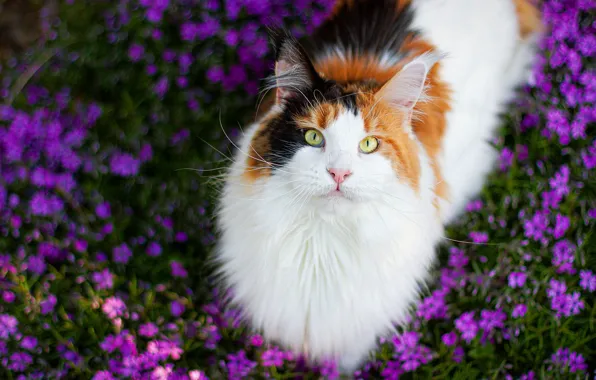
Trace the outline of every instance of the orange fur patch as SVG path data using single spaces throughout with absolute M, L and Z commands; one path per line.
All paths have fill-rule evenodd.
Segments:
M 351 57 L 345 60 L 335 56 L 330 56 L 316 62 L 315 67 L 319 73 L 324 78 L 334 80 L 340 83 L 368 80 L 374 80 L 378 83 L 384 83 L 393 77 L 399 69 L 398 67 L 380 68 L 377 57 L 369 57 L 365 56 Z
M 528 0 L 513 0 L 515 4 L 519 27 L 520 36 L 523 40 L 532 34 L 541 32 L 544 30 L 544 26 L 542 22 L 542 16 L 540 10 Z
M 247 167 L 243 174 L 244 178 L 250 182 L 253 182 L 264 176 L 269 176 L 271 171 L 271 165 L 263 157 L 269 152 L 271 147 L 267 129 L 269 122 L 277 115 L 271 114 L 261 120 L 259 126 L 255 132 L 248 148 L 246 165 Z M 269 107 L 273 105 L 272 103 Z
M 343 107 L 338 104 L 322 103 L 317 105 L 305 116 L 294 119 L 299 128 L 308 129 L 315 128 L 321 130 L 325 129 L 343 111 Z
M 400 179 L 406 179 L 415 191 L 419 191 L 420 169 L 420 165 L 418 147 L 415 143 L 408 135 L 406 131 L 402 126 L 404 122 L 404 115 L 382 101 L 379 102 L 374 94 L 370 93 L 363 93 L 358 96 L 359 107 L 364 120 L 366 131 L 380 140 L 379 153 L 383 155 L 393 163 L 393 167 Z
M 444 199 L 448 199 L 448 187 L 443 178 L 438 162 L 442 141 L 447 127 L 446 120 L 446 114 L 451 108 L 450 101 L 451 91 L 448 85 L 440 79 L 439 72 L 441 66 L 441 62 L 437 62 L 430 71 L 427 77 L 428 90 L 426 94 L 431 99 L 427 102 L 419 102 L 415 107 L 416 116 L 411 123 L 414 133 L 425 148 L 430 158 L 436 181 L 434 190 L 437 197 Z M 403 50 L 414 52 L 415 56 L 434 49 L 434 46 L 422 39 L 412 39 L 404 44 Z M 434 205 L 438 208 L 438 203 Z

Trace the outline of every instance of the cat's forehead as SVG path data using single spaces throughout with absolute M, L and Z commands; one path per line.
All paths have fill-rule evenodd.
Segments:
M 350 90 L 343 88 L 337 97 L 330 100 L 319 101 L 315 96 L 315 101 L 305 107 L 301 113 L 294 116 L 294 121 L 297 127 L 305 129 L 314 128 L 331 133 L 339 129 L 345 129 L 352 130 L 356 129 L 363 130 L 368 123 L 365 123 L 366 112 L 374 101 L 374 99 L 371 93 L 352 89 Z

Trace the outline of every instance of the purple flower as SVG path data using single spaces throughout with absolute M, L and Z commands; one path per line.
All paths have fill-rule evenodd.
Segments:
M 512 317 L 515 318 L 519 318 L 523 317 L 526 314 L 527 310 L 527 306 L 524 304 L 517 304 L 519 305 L 515 305 L 512 312 Z
M 180 30 L 180 36 L 183 41 L 194 41 L 198 36 L 198 26 L 194 23 L 190 22 L 186 22 L 181 25 Z
M 110 269 L 105 268 L 100 272 L 96 272 L 92 274 L 92 278 L 93 282 L 95 282 L 97 290 L 106 289 L 111 289 L 113 286 L 113 281 L 114 275 L 108 270 Z
M 151 145 L 147 143 L 144 143 L 142 147 L 140 152 L 139 153 L 139 158 L 141 162 L 145 162 L 150 161 L 153 155 L 153 153 Z
M 481 200 L 475 200 L 469 202 L 466 207 L 466 211 L 470 212 L 479 211 L 484 207 L 483 201 Z
M 27 267 L 28 270 L 38 275 L 45 273 L 46 269 L 46 264 L 43 256 L 41 255 L 33 255 L 28 258 Z
M 15 294 L 13 292 L 5 290 L 2 294 L 3 301 L 7 303 L 13 303 L 16 298 Z
M 570 226 L 570 219 L 566 216 L 559 214 L 557 214 L 555 227 L 553 235 L 554 235 L 555 239 L 559 239 L 564 236 L 567 230 Z
M 156 83 L 153 89 L 153 90 L 159 98 L 163 98 L 167 92 L 169 88 L 169 82 L 168 78 L 164 76 L 159 79 Z
M 570 192 L 568 185 L 570 173 L 569 166 L 563 165 L 555 175 L 555 176 L 548 181 L 552 189 L 558 192 L 562 196 L 566 195 Z
M 572 373 L 583 371 L 587 370 L 588 367 L 582 355 L 575 352 L 571 352 L 569 355 L 569 359 L 568 361 L 569 367 L 569 371 Z
M 125 304 L 123 300 L 115 296 L 106 299 L 102 307 L 102 311 L 111 319 L 124 315 L 127 309 Z
M 51 294 L 49 294 L 47 298 L 43 301 L 40 304 L 41 313 L 42 315 L 46 315 L 52 312 L 53 312 L 54 309 L 57 302 L 57 299 L 55 295 Z
M 216 35 L 220 28 L 220 23 L 217 19 L 207 16 L 203 17 L 203 21 L 196 26 L 196 35 L 199 39 L 203 40 Z
M 202 371 L 198 370 L 190 370 L 188 374 L 190 380 L 209 380 L 206 375 Z
M 418 306 L 418 310 L 416 311 L 416 315 L 426 320 L 447 318 L 447 310 L 446 299 L 447 291 L 440 289 L 437 290 L 433 291 L 432 295 L 423 299 Z
M 451 332 L 442 335 L 442 342 L 447 346 L 454 346 L 457 342 L 458 338 L 456 333 L 455 332 Z
M 22 348 L 27 350 L 32 351 L 37 347 L 38 342 L 37 338 L 36 338 L 32 336 L 26 336 L 21 340 L 21 344 L 20 344 Z
M 463 347 L 459 346 L 454 349 L 452 359 L 453 357 L 453 361 L 457 363 L 461 363 L 462 362 L 465 355 L 465 353 Z
M 474 231 L 469 233 L 469 237 L 471 238 L 474 243 L 478 243 L 482 244 L 483 243 L 487 243 L 489 239 L 488 234 L 485 232 L 478 232 Z
M 254 346 L 255 347 L 260 347 L 263 345 L 264 341 L 262 336 L 258 334 L 256 334 L 250 337 L 250 345 Z
M 543 238 L 547 228 L 549 224 L 548 213 L 547 211 L 542 210 L 537 212 L 530 220 L 525 220 L 523 224 L 524 234 L 526 237 L 534 239 L 536 241 L 541 241 Z
M 165 360 L 169 357 L 174 360 L 178 360 L 183 352 L 183 351 L 178 345 L 171 341 L 163 340 L 155 340 L 148 343 L 147 352 L 155 355 L 158 360 Z
M 110 203 L 106 201 L 103 202 L 96 206 L 95 212 L 97 216 L 101 219 L 106 219 L 110 217 L 111 215 L 111 210 Z
M 226 369 L 228 373 L 228 378 L 244 378 L 248 377 L 254 367 L 256 367 L 257 363 L 250 360 L 246 357 L 246 352 L 242 350 L 235 354 L 228 354 L 227 357 Z
M 116 379 L 109 371 L 103 370 L 104 371 L 100 371 L 96 372 L 92 378 L 92 380 L 116 380 Z
M 112 254 L 114 262 L 119 263 L 125 264 L 129 261 L 131 256 L 132 256 L 132 252 L 126 243 L 122 243 L 122 244 L 114 248 Z
M 158 243 L 154 242 L 150 242 L 148 245 L 147 250 L 147 255 L 155 257 L 161 255 L 162 251 L 162 249 L 160 245 Z
M 577 271 L 573 268 L 573 264 L 575 257 L 574 253 L 575 247 L 567 240 L 561 240 L 554 245 L 553 250 L 553 255 L 552 264 L 557 268 L 557 273 L 566 273 L 573 274 Z
M 339 378 L 339 372 L 337 368 L 337 363 L 334 361 L 324 361 L 322 365 L 321 364 L 320 372 L 324 379 L 328 379 L 333 380 Z
M 37 192 L 32 197 L 29 204 L 32 215 L 43 216 L 48 216 L 53 215 L 62 211 L 64 207 L 63 201 L 54 195 L 48 194 L 44 192 Z
M 136 159 L 131 155 L 127 153 L 115 153 L 110 159 L 110 170 L 113 174 L 121 176 L 128 177 L 133 176 L 138 174 L 140 166 L 140 160 Z
M 276 347 L 272 348 L 267 350 L 262 353 L 261 357 L 262 363 L 263 361 L 263 366 L 268 367 L 282 367 L 284 363 L 284 353 Z
M 18 331 L 18 326 L 19 322 L 14 316 L 7 314 L 0 314 L 0 339 L 7 340 L 10 336 L 14 336 Z
M 22 372 L 26 370 L 28 366 L 33 363 L 33 359 L 29 354 L 22 352 L 15 352 L 10 357 L 10 362 L 7 369 L 18 372 Z
M 144 47 L 141 45 L 136 43 L 131 45 L 128 52 L 129 58 L 130 58 L 132 62 L 136 62 L 140 60 L 143 56 L 144 52 Z
M 171 271 L 173 276 L 175 277 L 179 277 L 184 278 L 188 276 L 188 273 L 180 262 L 176 261 L 172 261 L 171 264 Z
M 468 344 L 475 338 L 478 331 L 478 325 L 474 318 L 474 312 L 465 312 L 460 317 L 455 320 L 455 325 L 462 335 L 462 337 Z
M 514 155 L 513 151 L 506 147 L 501 151 L 499 159 L 500 169 L 501 171 L 505 171 L 512 165 L 514 157 Z
M 206 75 L 209 81 L 210 81 L 214 83 L 218 83 L 222 81 L 225 75 L 224 71 L 221 67 L 217 66 L 213 66 L 207 70 L 207 74 Z
M 526 281 L 527 276 L 526 273 L 520 272 L 513 272 L 509 274 L 508 279 L 509 286 L 512 288 L 519 288 L 523 287 Z
M 181 316 L 184 312 L 185 311 L 185 307 L 181 302 L 177 301 L 172 301 L 170 305 L 170 311 L 172 315 L 172 316 L 177 317 Z
M 153 323 L 144 323 L 146 324 L 142 324 L 139 328 L 139 335 L 146 337 L 152 337 L 156 335 L 159 331 L 158 327 Z
M 502 310 L 498 309 L 493 311 L 491 310 L 482 310 L 480 319 L 479 323 L 479 327 L 485 331 L 486 335 L 495 329 L 498 328 L 502 329 L 507 316 Z
M 466 266 L 468 264 L 469 260 L 464 251 L 455 247 L 451 247 L 449 251 L 450 252 L 448 265 L 454 268 L 462 268 Z
M 592 271 L 586 270 L 582 270 L 580 273 L 580 285 L 583 289 L 588 291 L 593 293 L 596 289 L 596 276 Z

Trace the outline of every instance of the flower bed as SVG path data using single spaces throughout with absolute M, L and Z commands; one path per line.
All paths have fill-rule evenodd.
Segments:
M 215 240 L 211 216 L 222 167 L 227 164 L 232 140 L 241 133 L 238 127 L 254 117 L 258 81 L 272 67 L 263 24 L 269 23 L 290 25 L 296 34 L 307 33 L 322 21 L 334 2 L 263 0 L 140 0 L 100 1 L 66 0 L 59 4 L 59 19 L 41 19 L 48 43 L 2 65 L 0 93 L 0 378 L 188 379 L 290 378 L 294 375 L 336 377 L 334 362 L 307 369 L 302 360 L 244 331 L 237 310 L 224 310 L 209 282 L 208 254 Z M 449 230 L 434 284 L 421 301 L 411 322 L 402 334 L 384 342 L 376 357 L 358 372 L 361 378 L 563 378 L 593 376 L 596 353 L 596 233 L 596 128 L 596 65 L 589 58 L 596 53 L 596 3 L 586 0 L 551 0 L 544 2 L 544 17 L 552 31 L 542 44 L 532 86 L 524 89 L 506 117 L 496 145 L 501 151 L 500 164 L 481 197 L 468 205 L 468 214 Z

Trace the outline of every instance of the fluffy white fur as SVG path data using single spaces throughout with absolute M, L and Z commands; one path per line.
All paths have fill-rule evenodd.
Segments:
M 450 191 L 451 201 L 443 204 L 440 219 L 433 205 L 433 173 L 421 145 L 422 174 L 419 195 L 396 176 L 389 161 L 380 154 L 363 155 L 358 152 L 359 141 L 366 136 L 361 117 L 343 113 L 323 132 L 327 143 L 325 150 L 306 147 L 297 152 L 289 164 L 275 174 L 250 185 L 242 179 L 247 156 L 255 154 L 249 145 L 257 125 L 252 125 L 246 130 L 220 200 L 218 220 L 222 234 L 217 253 L 222 273 L 234 292 L 234 300 L 243 306 L 252 325 L 263 332 L 265 337 L 298 351 L 306 351 L 314 358 L 338 358 L 344 372 L 353 371 L 375 347 L 379 336 L 392 331 L 392 326 L 403 322 L 427 275 L 443 232 L 443 223 L 452 220 L 460 213 L 467 200 L 481 189 L 485 177 L 494 164 L 495 154 L 487 143 L 498 124 L 498 113 L 513 94 L 513 87 L 525 80 L 531 56 L 531 43 L 519 43 L 514 6 L 511 1 L 499 0 L 414 0 L 418 10 L 415 23 L 438 48 L 450 56 L 442 60 L 442 76 L 454 89 L 453 111 L 448 116 L 448 130 L 443 146 L 442 171 Z M 347 198 L 324 196 L 336 186 L 326 168 L 340 165 L 354 172 L 342 185 Z
M 507 102 L 513 99 L 515 88 L 529 79 L 531 65 L 539 36 L 535 35 L 523 41 L 520 39 L 514 3 L 510 0 L 414 0 L 413 5 L 417 8 L 413 27 L 422 29 L 424 37 L 448 55 L 441 61 L 441 78 L 447 82 L 453 91 L 452 98 L 452 111 L 447 115 L 448 127 L 442 146 L 444 150 L 441 165 L 444 178 L 449 187 L 450 201 L 442 205 L 443 222 L 449 223 L 462 213 L 467 202 L 481 191 L 487 175 L 494 168 L 497 152 L 489 145 L 500 122 L 499 118 Z

